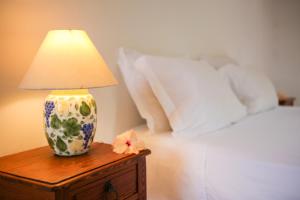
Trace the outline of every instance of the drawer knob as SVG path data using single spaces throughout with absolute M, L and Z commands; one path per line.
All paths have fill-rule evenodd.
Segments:
M 117 190 L 115 189 L 110 181 L 107 181 L 104 186 L 104 190 L 105 194 L 104 197 L 105 195 L 105 200 L 119 200 L 119 196 Z

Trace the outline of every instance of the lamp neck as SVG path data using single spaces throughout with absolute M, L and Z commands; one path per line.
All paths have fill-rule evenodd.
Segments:
M 76 90 L 52 90 L 50 94 L 53 95 L 84 95 L 89 94 L 89 93 L 88 89 L 80 89 Z

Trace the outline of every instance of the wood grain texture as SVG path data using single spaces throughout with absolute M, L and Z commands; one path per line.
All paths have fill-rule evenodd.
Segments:
M 0 158 L 0 172 L 1 172 L 21 177 L 46 183 L 53 184 L 61 182 L 67 179 L 78 175 L 104 165 L 108 163 L 114 162 L 123 158 L 129 156 L 125 154 L 117 154 L 112 152 L 112 148 L 110 145 L 106 144 L 95 143 L 87 154 L 81 156 L 69 157 L 62 157 L 54 155 L 49 147 L 43 147 L 28 151 Z
M 139 199 L 142 200 L 146 200 L 147 195 L 146 186 L 146 162 L 145 157 L 140 157 L 138 163 L 138 187 Z
M 25 185 L 21 183 L 8 181 L 0 178 L 0 198 L 1 200 L 12 199 L 33 200 L 32 199 L 54 200 L 55 198 L 55 193 L 43 190 L 37 187 L 34 187 L 34 185 L 30 186 L 31 185 Z
M 95 143 L 88 154 L 74 157 L 60 157 L 53 155 L 51 151 L 48 147 L 44 147 L 0 158 L 0 199 L 42 199 L 71 199 L 103 199 L 105 194 L 104 187 L 105 183 L 109 181 L 118 192 L 120 199 L 146 199 L 146 173 L 145 168 L 146 164 L 145 156 L 151 153 L 149 150 L 145 150 L 136 155 L 132 154 L 116 154 L 112 152 L 112 146 L 107 144 Z M 13 192 L 18 190 L 18 193 Z

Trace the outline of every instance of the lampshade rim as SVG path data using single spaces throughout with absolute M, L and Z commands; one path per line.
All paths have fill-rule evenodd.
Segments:
M 115 83 L 108 84 L 103 86 L 98 86 L 84 87 L 78 88 L 80 87 L 67 87 L 53 88 L 49 87 L 48 89 L 48 87 L 42 88 L 44 87 L 37 88 L 39 87 L 35 88 L 31 87 L 30 88 L 28 87 L 24 87 L 20 86 L 17 88 L 24 90 L 37 90 L 35 91 L 40 90 L 70 90 L 87 89 L 91 89 L 102 88 L 114 86 L 118 85 L 118 81 L 116 80 L 115 79 Z

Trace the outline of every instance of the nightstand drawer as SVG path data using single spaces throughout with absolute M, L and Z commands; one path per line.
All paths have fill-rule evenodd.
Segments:
M 72 195 L 72 199 L 81 200 L 96 200 L 107 199 L 107 200 L 114 199 L 118 196 L 120 198 L 117 200 L 128 198 L 137 194 L 138 190 L 137 169 L 135 165 L 125 170 L 112 175 L 110 175 L 98 181 L 89 184 L 84 186 L 76 191 Z

